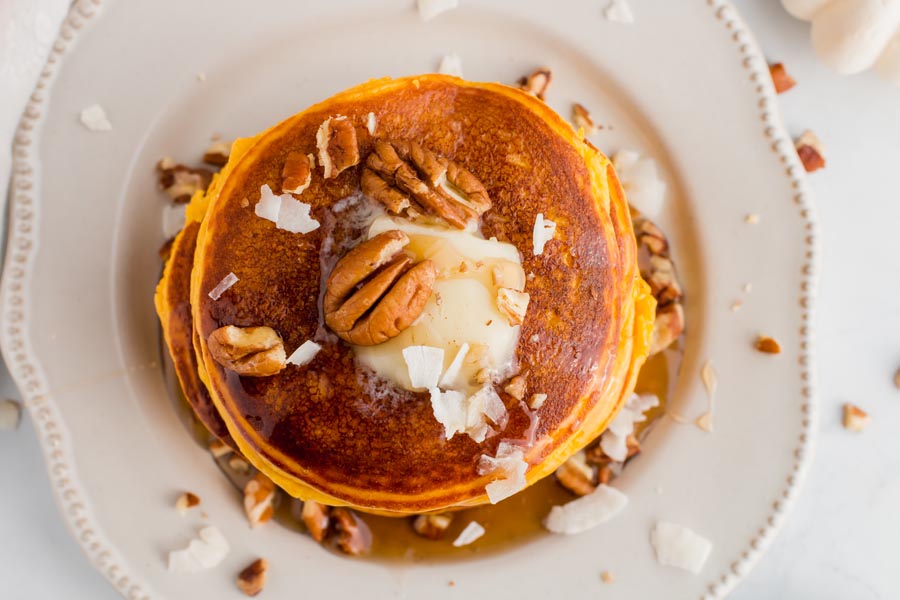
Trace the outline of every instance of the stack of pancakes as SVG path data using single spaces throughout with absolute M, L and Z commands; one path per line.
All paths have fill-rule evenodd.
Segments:
M 252 464 L 294 497 L 384 514 L 413 514 L 486 503 L 491 474 L 478 474 L 479 458 L 494 455 L 502 441 L 531 439 L 524 452 L 528 485 L 547 475 L 603 431 L 632 392 L 638 371 L 647 355 L 655 303 L 639 274 L 635 240 L 626 199 L 609 160 L 540 100 L 515 88 L 436 75 L 375 80 L 341 93 L 282 122 L 255 137 L 235 141 L 229 161 L 206 192 L 196 194 L 187 210 L 188 222 L 175 241 L 155 298 L 165 338 L 186 398 L 212 434 L 237 448 Z M 532 414 L 497 381 L 493 383 L 510 416 L 501 433 L 478 442 L 463 434 L 447 439 L 427 393 L 387 384 L 374 389 L 349 344 L 332 334 L 324 323 L 322 299 L 331 264 L 322 255 L 333 243 L 334 225 L 302 234 L 279 228 L 254 212 L 263 185 L 281 190 L 283 169 L 289 153 L 316 154 L 319 127 L 339 114 L 355 126 L 361 163 L 326 179 L 319 165 L 298 199 L 311 206 L 311 217 L 326 225 L 341 220 L 335 205 L 359 193 L 362 167 L 378 140 L 411 140 L 464 167 L 484 185 L 492 204 L 479 221 L 480 235 L 513 244 L 520 253 L 530 302 L 515 345 L 516 373 L 527 374 L 527 394 L 546 394 L 546 399 Z M 207 342 L 213 331 L 225 326 L 273 328 L 289 353 L 310 339 L 323 347 L 311 362 L 264 377 L 242 376 L 215 360 Z M 533 226 L 539 213 L 557 224 L 555 237 L 539 255 L 533 251 Z M 231 272 L 240 280 L 216 300 L 208 294 Z

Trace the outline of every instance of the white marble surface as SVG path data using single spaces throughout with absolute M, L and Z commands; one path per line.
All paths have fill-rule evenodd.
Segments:
M 771 60 L 783 61 L 800 84 L 780 99 L 786 122 L 794 135 L 810 127 L 826 144 L 828 167 L 811 177 L 818 199 L 822 236 L 822 268 L 817 323 L 820 417 L 816 459 L 794 512 L 773 547 L 732 597 L 741 600 L 779 598 L 828 600 L 900 598 L 900 435 L 900 391 L 893 386 L 893 374 L 900 365 L 900 234 L 900 89 L 890 88 L 871 75 L 842 78 L 828 72 L 816 61 L 808 42 L 808 26 L 786 16 L 777 0 L 735 0 Z M 19 431 L 0 433 L 0 466 L 5 482 L 0 500 L 0 597 L 10 600 L 72 598 L 113 599 L 118 597 L 88 564 L 68 534 L 53 502 L 36 438 L 26 416 Z M 67 4 L 66 0 L 0 0 L 0 187 L 6 187 L 7 141 L 41 61 L 35 59 Z M 872 426 L 861 434 L 848 433 L 840 426 L 840 405 L 854 401 L 873 415 Z M 0 372 L 0 394 L 15 395 L 7 374 Z M 631 0 L 640 19 L 640 0 Z

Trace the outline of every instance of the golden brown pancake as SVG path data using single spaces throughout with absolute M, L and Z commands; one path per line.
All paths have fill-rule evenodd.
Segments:
M 230 445 L 235 446 L 224 422 L 215 407 L 205 386 L 198 375 L 198 364 L 194 348 L 194 329 L 189 300 L 190 278 L 200 221 L 189 221 L 176 237 L 155 297 L 155 303 L 168 350 L 173 362 L 174 370 L 184 396 L 199 420 L 213 435 Z
M 467 168 L 485 184 L 494 205 L 481 222 L 483 235 L 511 242 L 520 251 L 531 301 L 515 352 L 520 371 L 528 373 L 528 392 L 548 394 L 540 410 L 536 441 L 526 453 L 528 484 L 548 474 L 605 428 L 632 390 L 637 372 L 646 357 L 654 303 L 637 271 L 635 243 L 627 204 L 610 162 L 541 101 L 518 90 L 498 84 L 471 83 L 447 76 L 429 75 L 415 78 L 375 80 L 347 91 L 290 118 L 262 134 L 230 162 L 208 194 L 210 206 L 199 233 L 191 284 L 191 303 L 201 368 L 205 369 L 213 402 L 240 450 L 258 468 L 292 495 L 376 512 L 408 514 L 488 502 L 484 487 L 493 477 L 476 472 L 481 455 L 493 455 L 502 439 L 523 439 L 531 422 L 516 400 L 497 388 L 511 416 L 502 434 L 477 443 L 462 434 L 447 440 L 433 413 L 428 394 L 393 388 L 388 394 L 372 395 L 349 345 L 331 336 L 313 362 L 269 377 L 240 377 L 212 359 L 206 340 L 213 331 L 225 325 L 271 327 L 281 335 L 288 353 L 310 339 L 322 340 L 320 253 L 327 227 L 303 235 L 284 231 L 253 213 L 263 184 L 280 190 L 282 168 L 289 152 L 316 153 L 316 131 L 327 118 L 342 114 L 355 123 L 362 157 L 371 152 L 374 140 L 365 127 L 370 111 L 377 117 L 377 137 L 416 141 Z M 300 199 L 312 205 L 312 216 L 324 224 L 334 220 L 333 205 L 359 190 L 359 167 L 326 181 L 319 167 Z M 532 253 L 532 229 L 538 212 L 558 223 L 556 237 L 539 257 Z M 216 301 L 207 295 L 230 271 L 241 280 Z

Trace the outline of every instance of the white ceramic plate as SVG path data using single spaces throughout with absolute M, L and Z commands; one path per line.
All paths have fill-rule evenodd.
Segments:
M 633 0 L 634 25 L 606 22 L 599 0 L 564 2 L 475 0 L 424 24 L 408 0 L 313 2 L 130 1 L 76 1 L 20 127 L 16 142 L 9 245 L 2 285 L 2 350 L 37 424 L 62 512 L 90 559 L 124 595 L 134 598 L 239 597 L 232 576 L 253 557 L 266 556 L 273 565 L 266 597 L 311 596 L 384 598 L 539 597 L 673 598 L 722 597 L 751 568 L 782 523 L 810 455 L 813 408 L 809 320 L 814 276 L 815 226 L 801 168 L 779 121 L 764 59 L 735 11 L 724 0 Z M 688 294 L 688 341 L 682 376 L 675 391 L 674 411 L 694 418 L 706 410 L 707 397 L 697 372 L 710 358 L 719 378 L 713 434 L 665 418 L 616 485 L 630 496 L 630 507 L 617 519 L 580 537 L 545 537 L 503 553 L 447 565 L 392 567 L 325 554 L 310 540 L 275 525 L 250 532 L 231 486 L 185 432 L 169 402 L 159 363 L 158 329 L 150 298 L 159 273 L 160 197 L 154 189 L 153 165 L 162 155 L 198 156 L 214 132 L 228 138 L 255 132 L 326 96 L 371 77 L 430 71 L 447 51 L 460 53 L 468 79 L 511 81 L 545 63 L 556 75 L 548 101 L 567 117 L 573 100 L 587 105 L 606 128 L 592 139 L 603 151 L 632 147 L 656 157 L 671 190 L 662 223 L 669 233 Z M 201 495 L 208 518 L 225 532 L 234 550 L 219 569 L 196 574 L 169 574 L 164 555 L 194 533 L 201 517 L 180 517 L 172 508 L 173 497 L 185 488 Z M 658 518 L 685 524 L 714 541 L 714 549 L 700 576 L 657 565 L 648 536 Z M 80 110 L 97 102 L 106 108 L 114 128 L 108 133 L 90 133 L 77 121 Z M 780 356 L 759 355 L 751 346 L 759 331 L 777 337 L 784 349 Z M 599 581 L 604 569 L 617 577 L 614 586 Z M 758 226 L 743 222 L 749 212 L 761 216 Z

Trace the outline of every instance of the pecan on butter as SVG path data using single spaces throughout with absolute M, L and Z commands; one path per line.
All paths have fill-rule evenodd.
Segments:
M 323 304 L 326 324 L 340 337 L 349 343 L 368 346 L 382 343 L 398 335 L 412 324 L 422 312 L 431 293 L 436 276 L 436 269 L 433 261 L 427 260 L 414 264 L 411 258 L 402 251 L 410 243 L 407 235 L 398 230 L 391 230 L 378 235 L 356 246 L 337 263 L 327 281 Z

